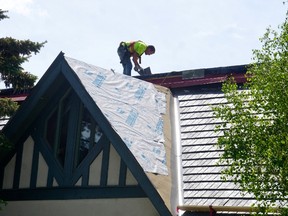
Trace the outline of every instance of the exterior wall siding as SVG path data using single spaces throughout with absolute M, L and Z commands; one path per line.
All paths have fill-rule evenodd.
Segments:
M 216 125 L 220 124 L 220 120 L 215 118 L 212 107 L 225 103 L 227 103 L 223 93 L 221 91 L 220 87 L 212 90 L 202 89 L 198 86 L 197 89 L 191 89 L 189 94 L 185 93 L 185 94 L 180 93 L 178 96 L 179 101 L 180 119 L 181 134 L 182 154 L 183 182 L 183 197 L 184 205 L 209 206 L 250 206 L 254 201 L 252 196 L 246 193 L 241 192 L 239 186 L 230 181 L 224 181 L 221 177 L 221 172 L 226 166 L 222 164 L 218 164 L 221 155 L 223 151 L 216 146 L 217 138 L 223 134 L 214 132 Z

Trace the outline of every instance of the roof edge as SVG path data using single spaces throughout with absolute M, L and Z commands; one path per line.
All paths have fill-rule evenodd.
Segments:
M 248 65 L 237 65 L 235 66 L 220 67 L 212 68 L 207 68 L 199 69 L 187 70 L 176 72 L 172 72 L 159 74 L 155 74 L 146 76 L 138 76 L 137 78 L 159 85 L 174 89 L 179 88 L 193 86 L 205 85 L 219 83 L 223 83 L 228 77 L 233 76 L 237 83 L 242 83 L 246 82 L 246 75 Z
M 184 211 L 203 212 L 217 211 L 226 212 L 241 212 L 248 213 L 257 212 L 258 208 L 257 207 L 249 206 L 215 206 L 209 205 L 211 206 L 206 205 L 202 206 L 192 205 L 180 205 L 176 207 L 179 208 L 177 209 Z M 268 212 L 279 212 L 280 208 L 278 207 L 270 207 L 268 210 Z

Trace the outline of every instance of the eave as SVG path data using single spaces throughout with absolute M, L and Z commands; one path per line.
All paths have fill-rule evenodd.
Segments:
M 188 205 L 179 205 L 181 206 L 177 206 L 177 208 L 178 210 L 196 212 L 210 212 L 210 214 L 211 216 L 211 213 L 215 213 L 219 211 L 224 212 L 232 212 L 251 213 L 256 213 L 258 209 L 257 207 L 249 206 L 211 206 L 213 205 L 208 206 Z M 280 208 L 278 207 L 270 207 L 267 211 L 271 213 L 275 213 L 279 212 Z
M 239 66 L 222 67 L 202 69 L 193 70 L 189 70 L 177 72 L 173 72 L 160 74 L 153 74 L 153 75 L 137 77 L 137 78 L 145 80 L 154 84 L 160 85 L 166 87 L 170 89 L 176 89 L 180 88 L 196 86 L 214 84 L 219 83 L 223 83 L 229 77 L 234 77 L 235 81 L 240 84 L 247 81 L 246 77 L 247 65 L 237 65 Z

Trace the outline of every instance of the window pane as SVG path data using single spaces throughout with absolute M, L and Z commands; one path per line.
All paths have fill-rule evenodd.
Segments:
M 103 134 L 101 129 L 97 123 L 96 124 L 95 131 L 95 135 L 94 144 L 98 143 L 101 138 Z
M 60 129 L 60 137 L 59 142 L 57 148 L 57 157 L 62 166 L 64 166 L 66 150 L 67 140 L 68 129 L 69 121 L 71 106 L 70 101 L 71 103 L 71 93 L 70 96 L 66 97 L 61 105 L 61 110 Z
M 46 139 L 49 144 L 52 150 L 53 149 L 54 149 L 56 135 L 57 121 L 57 117 L 58 115 L 57 108 L 52 114 L 48 120 L 46 126 Z
M 90 114 L 86 108 L 83 108 L 82 118 L 80 130 L 80 140 L 78 156 L 78 166 L 86 156 L 93 146 L 101 139 L 102 135 L 102 133 L 97 123 L 95 122 Z
M 91 128 L 92 126 L 90 122 L 82 121 L 81 126 L 80 142 L 79 155 L 79 162 L 81 162 L 88 153 L 90 148 L 91 130 L 92 132 Z

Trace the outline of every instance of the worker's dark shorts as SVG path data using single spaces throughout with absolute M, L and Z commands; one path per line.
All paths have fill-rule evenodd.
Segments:
M 117 50 L 118 55 L 120 59 L 120 63 L 122 63 L 122 62 L 125 58 L 126 57 L 130 56 L 129 55 L 129 52 L 127 47 L 126 46 L 124 42 L 121 42 Z

